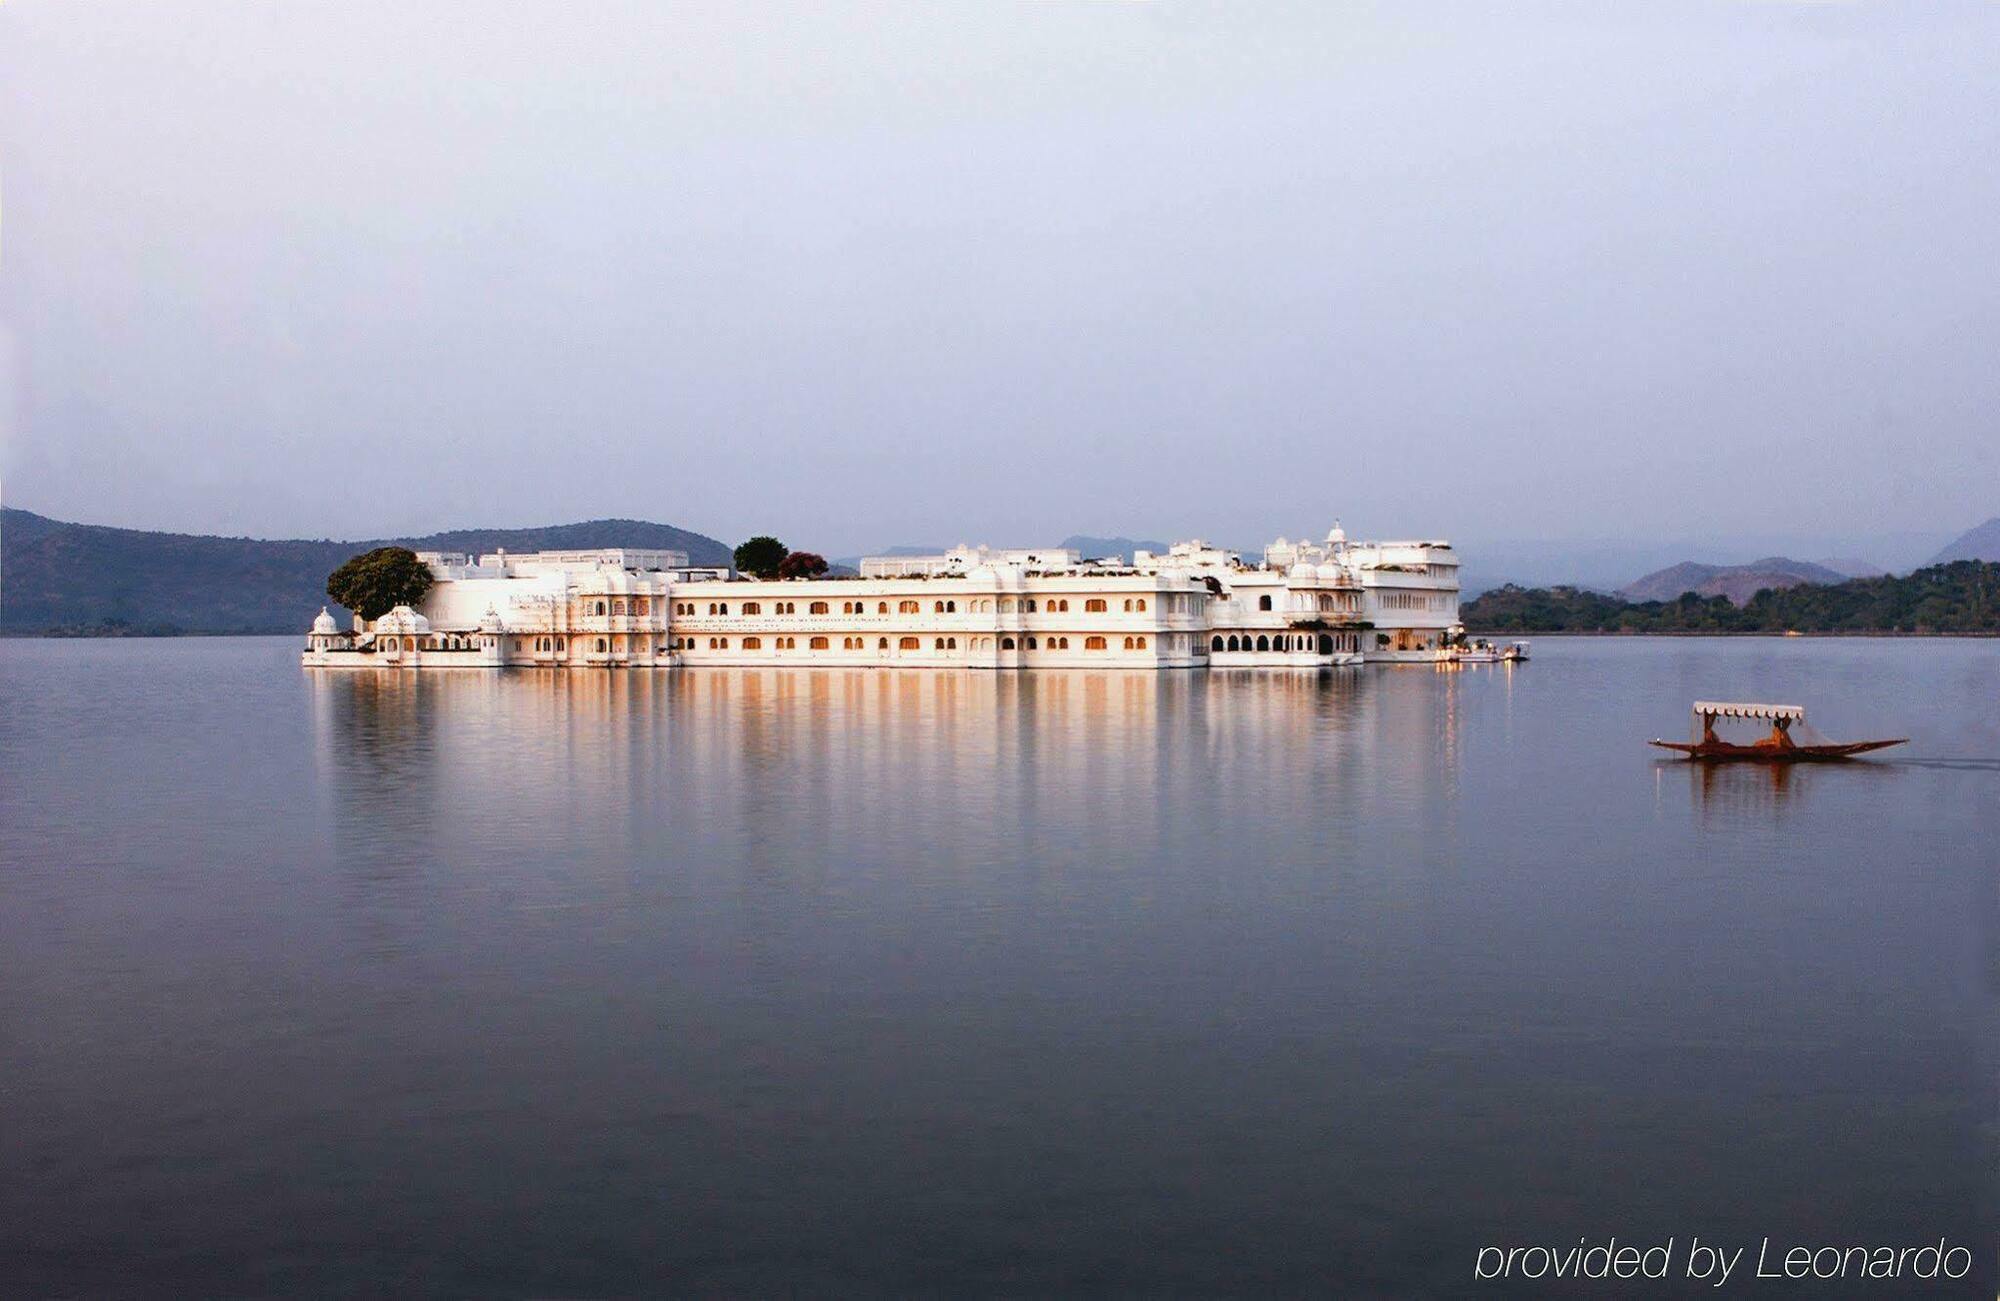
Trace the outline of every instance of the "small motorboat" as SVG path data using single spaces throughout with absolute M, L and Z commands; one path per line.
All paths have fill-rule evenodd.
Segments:
M 1529 658 L 1529 642 L 1524 640 L 1516 640 L 1499 651 L 1499 658 L 1503 663 L 1526 662 Z
M 1803 706 L 1729 702 L 1696 701 L 1693 706 L 1694 739 L 1689 742 L 1673 742 L 1655 738 L 1648 744 L 1683 754 L 1691 760 L 1787 762 L 1842 760 L 1859 754 L 1905 743 L 1907 738 L 1838 743 L 1821 738 L 1806 724 Z M 1745 743 L 1725 741 L 1715 733 L 1719 719 L 1771 723 L 1770 731 L 1759 739 Z

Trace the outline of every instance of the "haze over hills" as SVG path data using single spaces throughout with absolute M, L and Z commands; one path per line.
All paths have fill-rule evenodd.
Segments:
M 1890 572 L 1885 568 L 1866 560 L 1850 556 L 1822 557 L 1813 563 L 1850 578 L 1880 577 Z
M 324 603 L 325 576 L 351 555 L 377 546 L 397 544 L 423 550 L 482 552 L 599 547 L 666 548 L 686 551 L 694 564 L 729 564 L 731 549 L 715 539 L 665 524 L 625 519 L 606 519 L 537 528 L 451 530 L 421 537 L 354 541 L 253 539 L 165 533 L 58 521 L 15 508 L 0 509 L 0 632 L 288 633 L 301 631 Z
M 1994 517 L 1960 535 L 1932 557 L 1930 564 L 1941 564 L 1959 560 L 2000 560 L 2000 517 Z
M 1620 588 L 1616 594 L 1630 602 L 1673 600 L 1689 590 L 1703 597 L 1726 596 L 1735 604 L 1744 606 L 1758 590 L 1779 589 L 1805 584 L 1841 583 L 1850 576 L 1818 564 L 1774 556 L 1739 565 L 1710 565 L 1686 561 L 1651 573 Z

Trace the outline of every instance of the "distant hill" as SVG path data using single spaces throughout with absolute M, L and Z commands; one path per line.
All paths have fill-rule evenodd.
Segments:
M 1059 547 L 1076 550 L 1086 559 L 1120 556 L 1129 562 L 1134 552 L 1141 549 L 1161 553 L 1168 551 L 1168 544 L 1159 541 L 1135 539 L 1127 537 L 1103 537 L 1087 535 L 1072 535 L 1059 542 Z
M 1851 579 L 1835 584 L 1802 584 L 1760 591 L 1741 607 L 1725 595 L 1701 596 L 1690 591 L 1670 601 L 1631 602 L 1574 587 L 1524 588 L 1509 585 L 1489 591 L 1463 605 L 1460 618 L 1469 630 L 1480 633 L 1551 632 L 1865 632 L 2000 633 L 2000 563 L 1963 561 L 1921 569 L 1909 575 Z
M 635 520 L 600 520 L 538 528 L 453 530 L 420 537 L 353 541 L 256 539 L 177 534 L 69 523 L 12 508 L 0 510 L 0 633 L 285 633 L 301 631 L 323 603 L 325 576 L 351 554 L 394 543 L 422 550 L 482 552 L 601 547 L 664 548 L 686 551 L 694 564 L 729 564 L 731 549 L 714 539 L 667 525 Z
M 1942 564 L 1960 560 L 2000 561 L 2000 517 L 1995 517 L 1962 534 L 1937 553 L 1929 563 Z
M 1822 565 L 1775 556 L 1745 564 L 1728 566 L 1683 562 L 1649 574 L 1619 589 L 1617 595 L 1630 602 L 1671 601 L 1690 591 L 1702 597 L 1726 596 L 1738 606 L 1747 603 L 1759 590 L 1784 588 L 1806 584 L 1840 583 L 1850 576 Z

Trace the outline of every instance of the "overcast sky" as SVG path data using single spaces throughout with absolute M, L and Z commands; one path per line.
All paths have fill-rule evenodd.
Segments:
M 1941 4 L 1211 5 L 907 5 L 319 3 L 15 0 L 0 6 L 0 465 L 7 504 L 86 521 L 208 532 L 345 537 L 624 515 L 677 523 L 732 541 L 759 530 L 835 555 L 895 542 L 1043 542 L 1077 530 L 1252 540 L 1344 520 L 1360 531 L 1508 537 L 1826 531 L 1829 520 L 1951 533 L 2000 509 L 2000 7 Z

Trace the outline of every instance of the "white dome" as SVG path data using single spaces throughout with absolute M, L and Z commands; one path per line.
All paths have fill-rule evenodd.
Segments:
M 502 631 L 503 627 L 502 620 L 495 608 L 489 604 L 478 625 L 480 632 L 494 633 Z
M 432 630 L 427 618 L 406 605 L 399 605 L 375 621 L 374 627 L 377 634 L 394 634 L 417 635 L 427 634 Z
M 322 635 L 336 635 L 339 631 L 338 623 L 324 606 L 313 622 L 312 633 Z

